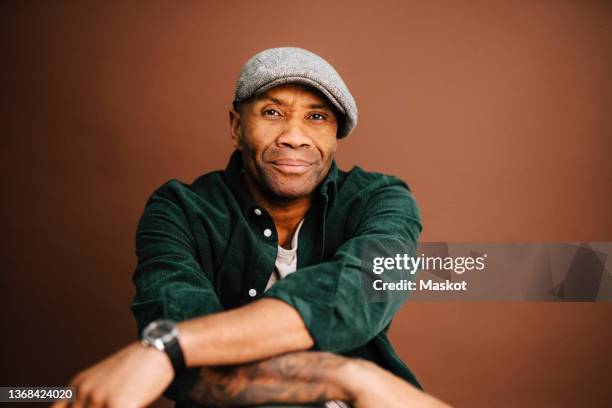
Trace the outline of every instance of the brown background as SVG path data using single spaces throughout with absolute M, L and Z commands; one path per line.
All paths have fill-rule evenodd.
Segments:
M 337 160 L 343 169 L 356 165 L 401 176 L 410 184 L 422 209 L 425 228 L 422 241 L 612 241 L 612 162 L 612 7 L 610 2 L 541 1 L 525 2 L 299 2 L 161 2 L 123 3 L 2 2 L 2 25 L 2 169 L 2 385 L 61 385 L 74 373 L 134 339 L 136 328 L 128 307 L 133 291 L 131 276 L 135 262 L 133 241 L 136 223 L 150 192 L 170 177 L 190 181 L 202 173 L 224 167 L 230 151 L 227 112 L 239 68 L 253 53 L 271 46 L 294 45 L 310 49 L 329 60 L 343 76 L 358 102 L 361 122 L 353 135 L 341 143 Z M 458 406 L 605 406 L 611 403 L 612 304 L 412 303 L 403 308 L 392 328 L 393 343 L 430 392 Z

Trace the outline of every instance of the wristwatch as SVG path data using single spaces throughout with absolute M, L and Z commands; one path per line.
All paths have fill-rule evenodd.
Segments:
M 186 369 L 183 353 L 178 340 L 179 334 L 176 322 L 169 320 L 156 320 L 146 326 L 142 333 L 142 344 L 147 347 L 153 347 L 166 353 L 170 359 L 176 375 Z

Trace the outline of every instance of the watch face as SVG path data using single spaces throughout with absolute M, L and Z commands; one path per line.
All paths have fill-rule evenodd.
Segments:
M 178 331 L 174 322 L 165 320 L 160 320 L 152 322 L 144 331 L 143 338 L 151 341 L 160 340 L 164 343 L 168 342 L 178 335 Z

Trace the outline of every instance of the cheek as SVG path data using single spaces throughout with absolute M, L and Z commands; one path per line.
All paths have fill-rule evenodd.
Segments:
M 247 150 L 250 152 L 255 152 L 259 150 L 262 143 L 261 131 L 255 126 L 251 125 L 247 125 L 243 130 L 241 141 L 241 143 L 243 150 Z
M 330 151 L 333 155 L 336 151 L 337 147 L 337 139 L 335 135 L 335 133 L 333 139 L 333 140 L 331 144 Z
M 276 131 L 274 127 L 269 124 L 258 122 L 249 125 L 245 130 L 244 138 L 244 143 L 248 145 L 251 150 L 259 151 L 260 152 L 264 150 L 273 143 L 276 137 Z
M 319 145 L 319 149 L 324 159 L 331 160 L 336 152 L 337 146 L 337 141 L 334 133 L 333 137 L 328 137 L 323 140 Z

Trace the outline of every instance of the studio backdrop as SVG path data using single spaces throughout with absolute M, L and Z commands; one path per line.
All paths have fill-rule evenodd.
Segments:
M 351 136 L 338 142 L 337 163 L 345 170 L 354 166 L 398 176 L 408 183 L 421 209 L 424 228 L 421 243 L 445 243 L 447 252 L 457 243 L 591 243 L 612 241 L 612 6 L 605 1 L 464 2 L 350 1 L 268 2 L 235 1 L 39 2 L 4 2 L 0 8 L 2 52 L 1 88 L 2 262 L 2 371 L 0 385 L 64 385 L 74 374 L 137 338 L 136 325 L 128 307 L 135 291 L 131 279 L 136 262 L 134 240 L 136 225 L 150 194 L 170 178 L 190 182 L 203 173 L 224 168 L 231 152 L 228 112 L 240 66 L 255 53 L 269 47 L 294 46 L 309 49 L 332 63 L 351 89 L 359 108 L 359 124 Z M 430 393 L 457 407 L 610 406 L 612 307 L 609 301 L 569 301 L 555 292 L 558 301 L 409 301 L 395 318 L 389 333 L 395 348 Z

